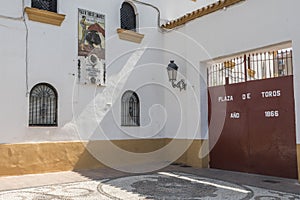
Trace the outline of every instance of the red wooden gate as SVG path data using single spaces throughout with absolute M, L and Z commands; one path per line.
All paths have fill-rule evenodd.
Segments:
M 296 136 L 295 131 L 294 97 L 293 88 L 293 75 L 280 77 L 221 86 L 209 87 L 209 136 L 211 152 L 210 153 L 210 167 L 215 168 L 236 171 L 291 178 L 297 178 Z M 225 118 L 222 130 L 216 129 L 217 123 L 222 123 L 222 118 Z

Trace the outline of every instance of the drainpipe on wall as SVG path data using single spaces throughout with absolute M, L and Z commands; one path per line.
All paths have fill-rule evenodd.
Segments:
M 160 10 L 155 6 L 151 4 L 139 1 L 140 0 L 132 0 L 133 2 L 147 6 L 154 8 L 158 13 L 157 21 L 157 25 L 160 31 L 163 32 L 169 31 L 171 30 L 167 30 L 161 27 L 160 16 Z
M 25 17 L 25 9 L 24 11 L 25 4 L 24 0 L 22 0 L 22 15 L 19 17 L 13 17 L 2 15 L 0 15 L 0 18 L 5 19 L 19 21 L 23 21 L 26 31 L 25 38 L 26 42 L 25 47 L 25 63 L 26 73 L 25 77 L 26 91 L 26 97 L 27 97 L 29 93 L 28 78 L 28 28 Z

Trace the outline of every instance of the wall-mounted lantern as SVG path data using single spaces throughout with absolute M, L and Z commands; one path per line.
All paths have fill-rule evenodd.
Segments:
M 172 59 L 168 65 L 167 69 L 169 80 L 172 83 L 172 87 L 175 88 L 176 88 L 176 87 L 180 89 L 181 92 L 182 88 L 184 90 L 186 90 L 186 84 L 184 80 L 182 78 L 179 82 L 175 83 L 177 78 L 177 73 L 178 67 L 174 62 Z

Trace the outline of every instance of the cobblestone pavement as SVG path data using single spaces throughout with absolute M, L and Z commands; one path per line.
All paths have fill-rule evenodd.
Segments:
M 174 200 L 178 199 L 182 200 L 201 199 L 205 200 L 212 199 L 227 200 L 231 199 L 244 200 L 252 199 L 257 200 L 278 200 L 282 199 L 291 200 L 300 200 L 300 194 L 295 194 L 283 192 L 251 186 L 224 181 L 187 173 L 183 172 L 165 171 L 161 172 L 155 172 L 151 174 L 139 175 L 134 175 L 98 180 L 93 180 L 70 183 L 58 184 L 53 185 L 5 191 L 0 191 L 0 199 L 3 200 L 103 200 L 151 200 Z

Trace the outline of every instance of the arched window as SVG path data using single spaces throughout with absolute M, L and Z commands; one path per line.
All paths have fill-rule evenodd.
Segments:
M 31 7 L 34 8 L 39 8 L 37 9 L 45 10 L 53 12 L 57 12 L 57 0 L 32 0 L 31 3 Z
M 121 125 L 124 126 L 139 126 L 140 124 L 140 116 L 139 99 L 136 93 L 132 91 L 127 91 L 123 94 L 122 98 L 121 107 Z
M 36 85 L 35 85 L 30 92 L 29 107 L 29 126 L 57 126 L 57 93 L 54 87 L 49 84 L 45 83 L 40 83 Z
M 120 15 L 121 27 L 122 29 L 136 31 L 136 25 L 137 27 L 136 18 L 135 8 L 131 4 L 127 2 L 123 2 L 122 6 L 120 10 Z

